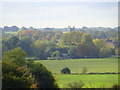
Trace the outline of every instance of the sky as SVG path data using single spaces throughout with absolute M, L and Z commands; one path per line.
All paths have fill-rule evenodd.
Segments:
M 13 26 L 15 25 L 19 27 L 25 26 L 26 27 L 30 27 L 32 26 L 38 28 L 51 27 L 62 28 L 70 26 L 81 27 L 85 26 L 92 27 L 114 27 L 118 26 L 118 3 L 116 2 L 4 2 L 0 3 L 1 10 L 0 11 L 0 16 L 1 22 L 0 27 L 9 26 Z

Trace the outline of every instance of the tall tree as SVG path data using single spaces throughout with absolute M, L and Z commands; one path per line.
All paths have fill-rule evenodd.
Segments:
M 96 46 L 99 51 L 102 47 L 106 47 L 105 40 L 103 39 L 94 39 L 93 42 Z
M 77 55 L 80 57 L 98 57 L 98 51 L 92 40 L 92 38 L 90 34 L 84 34 L 82 37 L 81 44 L 80 42 L 77 46 Z
M 19 47 L 16 48 L 8 51 L 7 51 L 3 53 L 3 59 L 8 61 L 11 62 L 15 63 L 21 66 L 21 65 L 25 65 L 25 59 L 26 53 Z
M 102 47 L 99 54 L 99 57 L 103 57 L 103 58 L 111 56 L 113 51 L 112 52 L 112 48 L 108 47 Z
M 6 62 L 7 61 L 2 61 L 2 86 L 3 90 L 5 88 L 37 88 L 37 83 L 35 83 L 34 78 L 31 74 L 26 67 L 20 67 L 14 63 Z
M 33 47 L 33 51 L 34 53 L 32 54 L 40 59 L 46 59 L 47 54 L 46 51 L 46 43 L 40 40 L 38 40 L 34 43 Z
M 76 57 L 77 49 L 75 46 L 73 46 L 69 48 L 68 51 L 68 55 L 72 58 L 76 58 L 77 56 Z
M 58 88 L 58 86 L 55 79 L 54 78 L 51 72 L 46 69 L 41 63 L 37 62 L 38 63 L 32 62 L 34 63 L 27 63 L 29 64 L 28 67 L 30 68 L 30 72 L 34 75 L 36 80 L 38 84 L 38 88 Z
M 2 44 L 2 50 L 3 52 L 9 50 L 13 49 L 17 47 L 19 47 L 20 41 L 16 36 L 10 36 L 12 37 L 4 38 L 3 37 Z

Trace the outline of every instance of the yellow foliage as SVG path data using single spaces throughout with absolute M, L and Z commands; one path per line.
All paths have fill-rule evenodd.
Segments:
M 37 83 L 33 84 L 29 87 L 32 88 L 38 88 L 37 85 Z

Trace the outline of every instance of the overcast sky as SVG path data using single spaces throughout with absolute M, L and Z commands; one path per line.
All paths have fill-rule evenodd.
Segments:
M 5 26 L 11 26 L 15 25 L 19 27 L 26 26 L 24 27 L 29 27 L 31 26 L 39 28 L 46 27 L 67 27 L 68 25 L 73 26 L 73 25 L 77 27 L 87 26 L 90 27 L 100 27 L 98 26 L 107 27 L 114 27 L 118 25 L 118 3 L 116 2 L 5 2 L 0 4 L 1 9 L 0 13 L 2 21 L 2 27 Z

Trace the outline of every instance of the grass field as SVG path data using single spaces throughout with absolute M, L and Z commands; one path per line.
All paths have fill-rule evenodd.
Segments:
M 118 59 L 116 58 L 101 58 L 103 59 L 99 58 L 101 59 L 79 59 L 63 60 L 39 60 L 35 62 L 39 62 L 46 66 L 46 68 L 54 73 L 60 73 L 61 69 L 63 69 L 65 67 L 69 67 L 72 73 L 80 73 L 82 72 L 82 68 L 85 67 L 86 67 L 88 72 L 118 72 Z
M 55 77 L 60 88 L 67 88 L 67 84 L 75 81 L 79 81 L 82 80 L 82 81 L 85 85 L 84 84 L 83 88 L 111 88 L 114 84 L 118 84 L 118 74 L 114 74 L 94 75 L 73 75 L 69 74 L 65 75 L 64 74 L 60 74 L 61 72 L 59 71 L 65 67 L 69 67 L 72 73 L 80 73 L 82 72 L 82 68 L 85 67 L 86 67 L 88 71 L 87 72 L 87 73 L 92 72 L 98 72 L 102 73 L 107 72 L 118 72 L 118 58 L 101 58 L 97 59 L 78 59 L 62 60 L 39 60 L 34 62 L 39 62 L 46 66 L 47 69 L 51 71 L 54 75 L 54 77 Z
M 114 84 L 118 84 L 118 74 L 112 75 L 68 75 L 56 74 L 54 75 L 60 88 L 67 88 L 67 84 L 74 81 L 81 81 L 81 79 L 84 84 L 83 88 L 111 88 Z
M 4 33 L 11 34 L 17 34 L 17 32 L 6 32 Z

